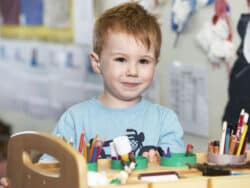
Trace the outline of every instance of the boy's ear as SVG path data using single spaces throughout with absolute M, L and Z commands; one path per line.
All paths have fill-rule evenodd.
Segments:
M 90 58 L 92 69 L 93 69 L 95 73 L 101 74 L 100 61 L 99 57 L 95 52 L 91 52 L 89 56 Z

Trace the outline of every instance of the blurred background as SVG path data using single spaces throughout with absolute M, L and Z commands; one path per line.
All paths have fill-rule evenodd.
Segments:
M 90 66 L 88 55 L 92 48 L 92 29 L 95 18 L 108 8 L 126 1 L 120 0 L 0 0 L 0 127 L 0 145 L 1 153 L 0 157 L 4 157 L 6 152 L 5 145 L 9 135 L 21 131 L 29 130 L 51 132 L 61 114 L 71 105 L 97 95 L 102 90 L 101 78 L 94 74 Z M 206 151 L 208 140 L 219 139 L 221 131 L 222 118 L 228 97 L 227 93 L 229 73 L 236 57 L 235 52 L 240 42 L 236 27 L 241 14 L 248 11 L 247 0 L 229 0 L 221 2 L 226 4 L 226 8 L 219 13 L 215 8 L 215 0 L 141 0 L 140 3 L 147 9 L 158 16 L 163 35 L 163 40 L 160 61 L 157 67 L 157 72 L 152 87 L 145 93 L 145 97 L 155 102 L 171 108 L 177 113 L 185 132 L 185 142 L 193 144 L 196 151 Z M 214 44 L 211 39 L 217 39 Z M 220 21 L 214 21 L 215 17 Z

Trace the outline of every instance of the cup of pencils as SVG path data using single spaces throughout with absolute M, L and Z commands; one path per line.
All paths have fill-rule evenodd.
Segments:
M 98 167 L 97 162 L 88 162 L 87 165 L 88 171 L 98 171 Z
M 244 111 L 244 109 L 242 109 L 239 119 L 237 123 L 238 124 L 230 124 L 225 121 L 223 123 L 220 141 L 216 140 L 217 141 L 213 141 L 208 144 L 208 162 L 212 163 L 221 164 L 237 164 L 244 163 L 247 156 L 246 151 L 247 146 L 247 142 L 248 122 L 249 114 Z
M 80 137 L 78 151 L 84 157 L 87 162 L 88 170 L 91 171 L 98 171 L 98 167 L 97 162 L 99 156 L 102 150 L 103 144 L 104 142 L 105 141 L 98 138 L 98 135 L 95 136 L 89 144 L 89 142 L 85 142 L 84 137 L 84 132 L 82 132 Z

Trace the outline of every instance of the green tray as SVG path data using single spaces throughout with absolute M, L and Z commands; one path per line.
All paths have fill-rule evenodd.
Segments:
M 196 155 L 194 154 L 190 154 L 187 156 L 185 156 L 185 153 L 171 153 L 171 157 L 161 157 L 160 161 L 160 165 L 162 166 L 177 167 L 182 167 L 186 166 L 186 163 L 196 163 Z
M 148 161 L 146 157 L 140 156 L 136 156 L 135 159 L 137 164 L 135 168 L 135 170 L 137 170 L 146 169 L 148 166 Z M 120 170 L 124 169 L 123 168 L 121 161 L 122 160 L 111 160 L 111 169 Z

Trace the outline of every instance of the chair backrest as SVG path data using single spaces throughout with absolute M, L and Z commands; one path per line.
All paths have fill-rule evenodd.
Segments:
M 44 133 L 32 132 L 24 132 L 13 135 L 11 138 L 8 145 L 8 155 L 7 174 L 10 180 L 12 188 L 80 188 L 87 188 L 87 168 L 85 160 L 72 146 L 66 143 L 61 139 L 55 136 L 48 134 Z M 51 171 L 41 168 L 37 165 L 32 163 L 31 155 L 31 151 L 38 151 L 42 153 L 46 153 L 54 157 L 58 160 L 60 168 L 56 171 Z

